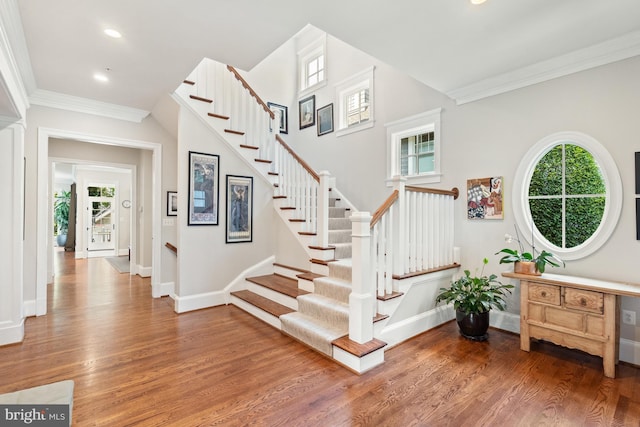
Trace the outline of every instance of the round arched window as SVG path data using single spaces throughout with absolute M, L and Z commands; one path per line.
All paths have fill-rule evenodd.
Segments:
M 546 248 L 566 260 L 581 258 L 597 250 L 611 236 L 619 217 L 622 204 L 622 185 L 615 162 L 601 144 L 587 135 L 575 132 L 563 132 L 548 136 L 534 145 L 524 157 L 517 171 L 513 189 L 514 211 L 517 225 L 528 240 L 533 238 L 538 249 Z

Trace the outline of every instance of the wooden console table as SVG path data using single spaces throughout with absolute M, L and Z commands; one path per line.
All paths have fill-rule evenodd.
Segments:
M 539 276 L 527 275 L 505 272 L 501 276 L 520 280 L 521 296 L 520 335 L 522 351 L 530 351 L 530 339 L 541 339 L 565 347 L 577 349 L 603 358 L 604 376 L 615 379 L 615 366 L 618 361 L 619 337 L 619 319 L 620 295 L 640 297 L 640 286 L 564 275 L 546 274 Z

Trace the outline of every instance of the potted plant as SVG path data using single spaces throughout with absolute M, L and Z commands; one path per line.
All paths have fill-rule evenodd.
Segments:
M 510 243 L 517 240 L 519 250 L 506 248 L 496 252 L 496 255 L 501 254 L 505 255 L 499 260 L 499 264 L 514 263 L 514 272 L 520 274 L 541 275 L 545 270 L 547 264 L 555 267 L 564 266 L 564 262 L 550 252 L 545 250 L 539 251 L 536 256 L 535 242 L 533 240 L 531 252 L 525 252 L 522 244 L 520 240 L 518 231 L 516 227 L 516 238 L 508 234 L 505 234 L 505 242 Z
M 489 313 L 492 308 L 504 310 L 506 306 L 505 296 L 511 293 L 512 285 L 505 285 L 499 282 L 496 275 L 492 274 L 488 276 L 484 275 L 484 267 L 489 261 L 484 257 L 482 269 L 479 276 L 471 276 L 469 269 L 464 271 L 464 276 L 452 282 L 450 288 L 442 288 L 436 298 L 436 304 L 441 302 L 452 303 L 456 312 L 456 319 L 461 335 L 466 338 L 477 341 L 485 341 L 488 336 L 487 332 L 489 325 Z
M 57 238 L 56 238 L 58 246 L 64 246 L 66 242 L 69 220 L 69 214 L 71 198 L 71 191 L 63 191 L 59 193 L 56 193 L 54 207 L 54 220 L 57 231 Z

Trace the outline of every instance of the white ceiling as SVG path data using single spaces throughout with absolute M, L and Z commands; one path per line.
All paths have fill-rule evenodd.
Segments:
M 150 111 L 163 95 L 172 92 L 204 56 L 248 70 L 309 23 L 391 65 L 459 101 L 475 91 L 491 93 L 489 86 L 504 85 L 515 78 L 530 83 L 556 76 L 546 68 L 567 69 L 566 62 L 581 63 L 584 68 L 640 54 L 640 0 L 489 0 L 482 6 L 471 5 L 468 0 L 395 0 L 391 1 L 339 0 L 308 1 L 294 0 L 134 0 L 10 0 L 18 3 L 35 83 L 39 89 Z M 108 67 L 110 82 L 104 85 L 93 80 L 93 74 Z M 116 40 L 105 37 L 103 30 L 109 27 L 119 30 L 124 38 Z

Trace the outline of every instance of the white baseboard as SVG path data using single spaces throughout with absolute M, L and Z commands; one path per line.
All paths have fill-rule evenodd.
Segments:
M 23 316 L 25 317 L 29 317 L 36 316 L 37 314 L 37 307 L 36 300 L 28 300 L 23 302 Z
M 491 310 L 490 315 L 490 326 L 503 330 L 511 332 L 518 334 L 520 333 L 520 315 L 502 311 L 496 310 Z
M 135 273 L 131 271 L 131 274 L 137 274 L 141 276 L 142 277 L 151 277 L 152 273 L 152 267 L 145 267 L 138 265 L 136 265 L 135 269 Z
M 640 342 L 628 340 L 621 337 L 619 345 L 619 360 L 625 362 L 630 363 L 634 365 L 640 366 Z
M 15 323 L 10 321 L 0 322 L 0 346 L 16 343 L 22 342 L 24 338 L 24 319 L 21 319 L 19 323 Z
M 224 291 L 218 291 L 199 294 L 183 297 L 175 295 L 173 296 L 174 302 L 174 311 L 177 313 L 182 313 L 227 304 L 228 294 Z
M 152 296 L 155 298 L 173 295 L 175 287 L 175 282 L 165 282 L 157 285 L 152 285 L 153 289 L 152 290 Z
M 118 256 L 128 256 L 129 254 L 129 249 L 127 248 L 121 249 L 123 248 L 119 249 L 118 250 L 117 252 Z
M 385 350 L 390 348 L 408 339 L 445 323 L 455 318 L 455 313 L 451 307 L 439 307 L 411 317 L 383 328 L 379 336 L 375 336 L 388 344 Z
M 235 290 L 245 289 L 246 285 L 245 278 L 252 275 L 256 275 L 267 274 L 273 271 L 273 263 L 275 260 L 275 256 L 270 256 L 264 260 L 248 268 L 242 272 L 222 290 L 187 296 L 181 296 L 175 295 L 173 291 L 168 294 L 174 299 L 174 311 L 180 313 L 222 305 L 230 304 L 230 293 Z

